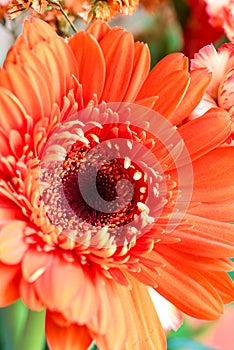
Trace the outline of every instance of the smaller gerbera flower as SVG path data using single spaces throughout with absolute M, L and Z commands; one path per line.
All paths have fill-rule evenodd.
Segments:
M 234 44 L 232 43 L 222 45 L 217 52 L 212 44 L 206 46 L 199 51 L 194 57 L 191 61 L 191 71 L 195 70 L 199 68 L 207 68 L 212 74 L 212 78 L 201 101 L 197 107 L 192 114 L 193 117 L 198 117 L 210 109 L 214 107 L 218 107 L 223 109 L 227 111 L 232 117 L 234 114 Z

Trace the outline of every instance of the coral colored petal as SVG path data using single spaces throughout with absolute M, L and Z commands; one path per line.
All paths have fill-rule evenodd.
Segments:
M 173 260 L 173 256 L 168 257 L 164 257 L 164 261 L 165 265 L 161 268 L 157 268 L 160 274 L 157 280 L 158 286 L 156 290 L 179 309 L 189 315 L 197 318 L 206 319 L 216 319 L 223 312 L 223 304 L 217 292 L 207 280 L 197 271 L 192 270 L 190 266 L 186 266 L 183 261 L 177 263 Z
M 46 322 L 46 335 L 48 344 L 50 349 L 57 350 L 70 350 L 72 349 L 87 350 L 91 344 L 92 339 L 89 335 L 86 327 L 79 326 L 75 324 L 70 324 L 66 326 L 61 326 L 55 323 L 53 317 L 52 319 L 47 311 Z
M 70 301 L 64 309 L 63 312 L 64 316 L 71 322 L 73 322 L 81 324 L 85 324 L 90 321 L 90 320 L 97 312 L 98 305 L 97 298 L 97 293 L 93 282 L 89 276 L 89 273 L 83 271 L 82 279 L 79 280 L 80 287 L 78 288 L 74 297 L 70 299 Z M 82 287 L 81 285 L 82 282 Z
M 42 41 L 45 41 L 52 37 L 57 37 L 57 36 L 56 32 L 52 29 L 52 27 L 45 22 L 39 19 L 35 18 L 34 18 L 30 20 L 26 20 L 24 26 L 23 35 L 29 46 L 29 47 L 33 47 L 34 46 L 38 43 Z
M 69 45 L 73 52 L 77 62 L 79 73 L 79 81 L 82 85 L 82 90 L 85 107 L 92 98 L 96 93 L 99 100 L 103 90 L 105 78 L 105 63 L 103 55 L 99 45 L 95 39 L 86 32 L 79 32 L 69 40 Z
M 107 34 L 111 29 L 106 22 L 101 22 L 103 21 L 96 20 L 88 27 L 87 32 L 93 35 L 98 42 L 100 42 L 105 35 L 107 35 Z
M 45 308 L 45 306 L 39 299 L 38 295 L 36 294 L 35 287 L 33 283 L 29 283 L 23 279 L 21 279 L 19 287 L 20 292 L 20 296 L 25 305 L 32 310 L 36 311 L 40 311 Z
M 158 96 L 153 96 L 151 97 L 145 98 L 141 100 L 137 100 L 135 103 L 144 107 L 151 109 L 155 106 L 157 99 L 158 101 Z
M 148 48 L 145 44 L 137 42 L 135 45 L 134 59 L 131 79 L 129 84 L 127 92 L 124 98 L 124 101 L 133 102 L 137 95 L 148 74 L 150 67 L 150 53 Z
M 126 310 L 123 306 L 121 296 L 119 295 L 117 286 L 110 280 L 103 279 L 103 277 L 99 276 L 96 282 L 96 301 L 98 304 L 98 311 L 95 317 L 87 325 L 90 331 L 94 338 L 98 348 L 105 350 L 115 350 L 124 349 L 125 344 L 127 339 L 127 325 L 125 321 L 125 316 Z M 129 290 L 125 287 L 126 291 Z
M 207 203 L 211 202 L 215 203 L 218 201 L 222 202 L 234 199 L 233 198 L 234 192 L 233 177 L 234 179 L 234 164 L 231 160 L 234 156 L 234 147 L 222 147 L 208 153 L 208 154 L 201 158 L 197 160 L 193 163 L 194 183 L 194 189 L 192 199 L 192 201 L 199 202 L 199 201 Z M 234 218 L 234 212 L 233 214 L 233 220 Z
M 48 46 L 54 51 L 54 55 L 59 58 L 60 62 L 62 63 L 63 69 L 63 73 L 66 77 L 66 91 L 70 90 L 73 86 L 72 85 L 72 81 L 71 79 L 72 75 L 78 76 L 78 70 L 77 63 L 74 56 L 72 51 L 65 41 L 60 37 L 56 37 L 49 40 L 48 41 Z
M 193 161 L 207 153 L 216 147 L 220 145 L 226 141 L 231 133 L 232 129 L 231 121 L 230 117 L 227 112 L 221 109 L 213 109 L 208 112 L 201 118 L 195 119 L 181 126 L 178 130 L 189 152 L 191 160 Z M 207 134 L 207 129 L 209 131 Z M 181 162 L 182 165 L 182 159 Z
M 26 226 L 26 222 L 14 220 L 4 225 L 0 229 L 0 261 L 1 261 L 7 264 L 16 264 L 20 262 L 28 246 L 24 241 L 24 233 Z
M 34 88 L 32 83 L 27 75 L 17 66 L 13 64 L 9 64 L 5 72 L 5 81 L 2 81 L 1 86 L 5 87 L 11 91 L 19 100 L 22 104 L 29 115 L 34 115 L 37 110 L 37 119 L 42 118 L 44 115 L 42 106 L 40 98 L 40 92 Z
M 22 262 L 22 273 L 24 278 L 27 282 L 32 283 L 38 279 L 51 265 L 53 259 L 52 254 L 50 254 L 43 252 L 37 252 L 39 251 L 33 249 L 29 249 L 25 254 L 25 255 Z
M 51 80 L 51 76 L 46 68 L 42 66 L 41 61 L 34 51 L 28 49 L 24 49 L 20 56 L 20 60 L 19 64 L 26 74 L 31 75 L 35 74 L 35 82 L 32 81 L 33 75 L 30 79 L 35 87 L 40 90 L 41 98 L 43 104 L 44 116 L 48 116 L 51 111 L 51 106 L 55 99 L 55 92 L 56 88 L 53 83 L 53 80 Z M 40 70 L 36 69 L 40 66 Z M 36 71 L 38 74 L 33 73 Z M 49 112 L 47 109 L 49 106 Z
M 159 98 L 156 103 L 154 109 L 159 113 L 166 117 L 171 121 L 173 120 L 173 113 L 176 109 L 180 103 L 186 92 L 189 85 L 189 76 L 188 72 L 184 71 L 176 71 L 167 76 L 164 80 L 159 83 L 157 88 L 154 92 L 154 95 L 157 95 Z
M 4 307 L 10 304 L 19 298 L 19 294 L 18 287 L 20 276 L 20 272 L 19 274 L 20 269 L 19 265 L 12 266 L 8 266 L 4 264 L 0 263 L 0 274 L 1 278 L 0 289 L 0 307 Z
M 234 283 L 230 277 L 225 273 L 220 271 L 213 273 L 213 271 L 211 272 L 207 272 L 206 276 L 207 278 L 210 282 L 216 289 L 221 297 L 224 303 L 229 303 L 233 302 L 234 298 Z
M 230 200 L 230 201 L 214 203 L 200 203 L 202 202 L 195 203 L 193 202 L 189 208 L 188 212 L 193 215 L 194 215 L 210 219 L 225 222 L 229 222 L 233 221 L 234 204 L 234 200 Z
M 6 119 L 1 117 L 0 122 L 0 126 L 7 135 L 9 131 L 14 128 L 20 130 L 25 131 L 26 112 L 21 103 L 16 97 L 13 93 L 3 87 L 0 87 L 0 95 L 1 111 L 1 115 L 6 115 L 10 116 L 10 117 Z M 1 146 L 1 152 L 3 151 Z
M 34 18 L 30 20 L 26 18 L 23 29 L 23 35 L 18 37 L 16 41 L 14 46 L 10 50 L 4 63 L 4 67 L 10 62 L 16 63 L 17 60 L 23 49 L 28 48 L 30 49 L 42 41 L 45 41 L 52 37 L 57 37 L 56 32 L 52 28 L 52 27 L 45 22 L 37 18 Z
M 127 90 L 130 80 L 132 72 L 134 55 L 134 42 L 132 34 L 124 30 L 119 28 L 115 28 L 106 35 L 100 42 L 101 49 L 102 49 L 106 64 L 106 77 L 105 84 L 101 100 L 112 102 L 121 102 Z
M 134 279 L 130 277 L 132 285 L 131 290 L 118 286 L 118 292 L 121 298 L 121 301 L 126 312 L 126 321 L 128 329 L 128 333 L 127 344 L 125 350 L 140 350 L 144 349 L 151 350 L 166 350 L 166 344 L 165 335 L 151 299 L 147 290 L 147 287 Z
M 137 99 L 142 99 L 150 96 L 155 95 L 154 91 L 158 91 L 158 85 L 168 76 L 175 71 L 180 70 L 187 70 L 188 66 L 188 59 L 181 53 L 175 53 L 168 55 L 165 57 L 159 62 L 156 65 L 152 70 L 143 85 L 137 97 Z
M 181 251 L 191 253 L 191 246 L 197 247 L 193 251 L 194 256 L 203 256 L 213 258 L 225 258 L 234 256 L 234 248 L 233 244 L 234 234 L 234 227 L 233 225 L 194 216 L 186 215 L 186 219 L 191 226 L 191 228 L 185 228 L 177 231 L 173 234 L 178 237 L 181 241 L 177 248 Z
M 41 61 L 41 65 L 43 69 L 47 70 L 50 76 L 50 81 L 53 81 L 53 84 L 55 88 L 55 102 L 56 102 L 60 105 L 62 104 L 64 96 L 66 95 L 66 73 L 63 66 L 63 62 L 61 62 L 57 55 L 52 48 L 51 49 L 47 42 L 42 42 L 40 43 L 34 47 L 34 52 L 40 60 Z
M 201 100 L 211 79 L 211 74 L 206 71 L 205 69 L 197 69 L 191 72 L 190 73 L 190 78 L 191 78 L 189 86 L 183 99 L 182 102 L 173 114 L 171 121 L 174 125 L 179 124 L 191 113 Z
M 75 320 L 80 324 L 86 323 L 93 315 L 96 311 L 96 306 L 95 293 L 92 281 L 87 276 L 79 264 L 66 261 L 63 258 L 51 253 L 52 257 L 52 261 L 47 269 L 41 274 L 38 272 L 40 276 L 36 279 L 35 284 L 36 292 L 37 294 L 44 304 L 52 310 L 56 310 L 61 312 L 73 322 Z M 44 288 L 45 284 L 48 288 Z M 39 260 L 39 253 L 38 258 Z

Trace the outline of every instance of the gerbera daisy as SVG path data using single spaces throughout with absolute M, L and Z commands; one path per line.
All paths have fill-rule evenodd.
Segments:
M 212 108 L 216 107 L 221 108 L 227 111 L 233 118 L 234 114 L 234 44 L 232 43 L 221 45 L 217 52 L 212 44 L 206 46 L 193 56 L 195 58 L 191 60 L 191 70 L 202 68 L 206 68 L 210 72 L 212 73 L 212 78 L 200 103 L 192 113 L 193 117 L 198 117 L 202 115 L 207 111 Z
M 198 104 L 210 80 L 210 74 L 201 69 L 189 73 L 187 59 L 180 53 L 167 56 L 149 73 L 150 58 L 147 46 L 141 43 L 135 43 L 131 34 L 120 28 L 110 29 L 107 25 L 97 21 L 86 31 L 78 33 L 66 41 L 56 35 L 49 25 L 37 19 L 25 23 L 23 33 L 9 53 L 0 73 L 1 136 L 0 189 L 1 220 L 0 241 L 0 306 L 8 305 L 20 297 L 28 307 L 34 310 L 46 309 L 46 334 L 50 349 L 87 349 L 93 340 L 102 350 L 143 349 L 166 349 L 165 337 L 146 286 L 154 288 L 182 311 L 197 318 L 216 319 L 223 311 L 223 304 L 232 301 L 234 296 L 233 283 L 226 273 L 232 266 L 228 258 L 233 256 L 233 226 L 222 221 L 233 220 L 233 212 L 222 203 L 233 197 L 234 167 L 230 161 L 234 154 L 233 147 L 217 147 L 226 141 L 232 132 L 230 116 L 226 111 L 216 110 L 181 126 L 182 122 Z M 77 172 L 86 170 L 85 158 L 94 148 L 95 164 L 104 159 L 98 170 L 96 186 L 108 206 L 104 213 L 85 202 L 77 185 Z M 138 144 L 144 149 L 145 159 L 138 164 L 128 157 L 122 157 L 121 147 L 114 146 L 119 138 L 129 152 Z M 127 180 L 134 187 L 134 195 L 130 201 L 117 185 L 119 179 Z M 66 206 L 61 206 L 61 198 L 68 204 L 84 226 L 75 228 Z M 117 198 L 130 204 L 118 211 L 109 208 Z M 120 157 L 106 160 L 106 148 L 97 148 L 103 143 Z M 212 204 L 220 206 L 217 221 L 206 218 L 214 215 Z M 85 189 L 89 190 L 93 181 L 90 176 L 84 178 Z M 148 205 L 150 195 L 157 206 Z M 123 236 L 119 235 L 123 226 L 127 228 Z M 207 214 L 201 213 L 204 204 Z M 47 167 L 51 160 L 54 168 Z M 192 214 L 195 207 L 199 214 Z M 63 171 L 57 177 L 59 168 Z M 192 176 L 194 180 L 191 194 Z

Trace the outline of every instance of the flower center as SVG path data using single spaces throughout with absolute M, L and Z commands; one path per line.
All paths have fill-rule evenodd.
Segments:
M 78 144 L 74 144 L 67 155 L 63 165 L 62 181 L 64 194 L 69 205 L 75 214 L 81 219 L 94 226 L 102 227 L 108 225 L 110 228 L 119 227 L 132 221 L 135 215 L 140 215 L 141 212 L 137 204 L 145 201 L 148 195 L 148 186 L 144 178 L 144 175 L 139 167 L 127 158 L 123 159 L 118 158 L 105 161 L 97 171 L 96 174 L 90 164 L 90 157 L 87 157 L 89 151 L 93 145 L 86 145 L 80 148 Z M 79 171 L 84 172 L 83 190 L 90 199 L 93 205 L 89 205 L 83 197 L 80 188 L 78 179 Z M 92 162 L 99 162 L 106 154 L 107 150 L 103 146 L 102 152 L 92 155 Z M 90 186 L 90 181 L 96 176 L 95 183 L 98 196 L 94 195 L 92 186 Z M 106 210 L 102 211 L 102 203 L 103 199 L 106 203 Z M 115 208 L 117 199 L 119 208 Z M 88 166 L 85 165 L 89 162 Z

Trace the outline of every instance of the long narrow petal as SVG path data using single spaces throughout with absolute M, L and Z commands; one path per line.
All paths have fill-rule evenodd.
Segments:
M 20 262 L 28 246 L 24 241 L 24 232 L 26 227 L 26 223 L 22 221 L 13 220 L 0 227 L 0 261 L 10 265 L 12 264 L 16 264 Z
M 126 349 L 124 350 L 140 350 L 144 349 L 151 350 L 166 350 L 166 344 L 165 335 L 151 299 L 148 292 L 147 287 L 129 276 L 132 284 L 132 288 L 130 291 L 124 287 L 118 286 L 118 291 L 120 295 L 123 306 L 126 311 L 126 320 L 129 332 Z
M 195 119 L 181 126 L 178 131 L 183 139 L 188 150 L 190 155 L 191 161 L 193 161 L 202 156 L 223 143 L 227 140 L 232 131 L 232 125 L 231 120 L 229 114 L 225 111 L 221 109 L 212 109 L 200 118 Z M 206 131 L 209 130 L 209 132 Z
M 98 308 L 96 316 L 87 325 L 90 331 L 93 336 L 98 347 L 103 350 L 123 350 L 126 343 L 127 337 L 127 330 L 128 324 L 125 319 L 126 310 L 122 303 L 122 299 L 118 292 L 118 287 L 112 281 L 103 279 L 100 275 L 97 280 L 96 287 L 96 301 L 98 305 Z M 116 326 L 118 323 L 118 332 L 116 332 Z M 128 289 L 124 287 L 127 293 Z
M 120 28 L 116 28 L 109 32 L 100 42 L 101 49 L 102 49 L 106 64 L 106 77 L 105 84 L 101 100 L 112 102 L 118 102 L 122 100 L 127 90 L 130 80 L 132 72 L 133 64 L 134 42 L 132 34 Z
M 183 261 L 177 262 L 173 260 L 173 257 L 164 257 L 165 266 L 157 268 L 160 274 L 157 280 L 158 286 L 156 290 L 157 291 L 182 311 L 194 317 L 204 319 L 217 319 L 223 310 L 223 304 L 221 298 L 216 290 L 203 275 L 196 271 L 185 265 Z
M 130 82 L 128 87 L 127 92 L 124 98 L 124 101 L 132 102 L 135 100 L 136 96 L 145 80 L 148 74 L 150 66 L 150 53 L 148 48 L 145 44 L 137 42 L 134 46 L 134 57 L 133 68 Z
M 171 120 L 173 124 L 179 124 L 191 113 L 201 100 L 211 79 L 211 74 L 209 73 L 204 69 L 196 69 L 198 70 L 191 71 L 190 74 L 190 79 L 191 77 L 190 83 L 182 102 L 173 114 L 173 116 Z
M 99 100 L 103 90 L 105 78 L 105 70 L 106 70 L 104 58 L 100 47 L 95 39 L 86 32 L 81 32 L 74 36 L 69 40 L 69 45 L 71 48 L 77 61 L 79 73 L 79 81 L 82 85 L 83 97 L 85 105 L 92 99 L 94 94 L 96 94 L 98 99 Z
M 208 203 L 212 202 L 214 203 L 226 201 L 233 199 L 234 191 L 234 163 L 230 160 L 234 159 L 234 147 L 221 147 L 210 152 L 204 156 L 196 160 L 193 164 L 194 183 L 193 184 L 194 191 L 193 192 L 192 201 Z M 233 214 L 233 220 L 234 218 L 234 212 Z
M 137 97 L 137 99 L 142 99 L 150 96 L 155 95 L 154 91 L 158 91 L 158 85 L 165 79 L 167 75 L 169 75 L 175 71 L 180 70 L 187 70 L 188 65 L 188 61 L 186 57 L 181 53 L 174 53 L 169 55 L 164 58 L 159 62 L 157 64 L 150 73 L 143 85 Z

